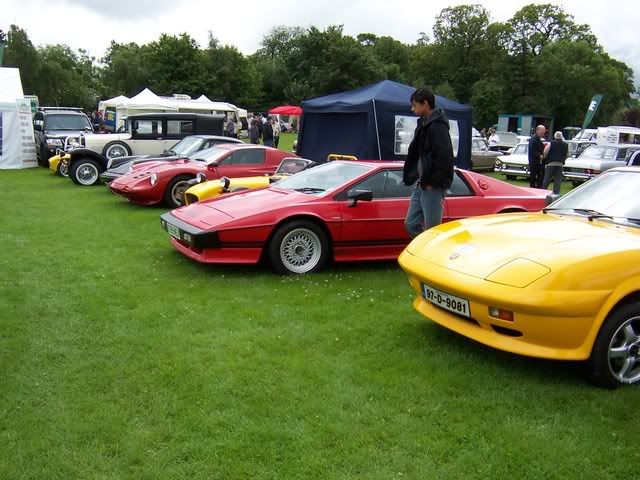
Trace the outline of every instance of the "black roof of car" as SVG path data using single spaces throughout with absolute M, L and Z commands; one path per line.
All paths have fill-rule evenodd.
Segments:
M 204 114 L 196 113 L 174 112 L 158 112 L 154 113 L 149 113 L 133 114 L 128 116 L 126 120 L 135 119 L 190 119 L 201 118 L 207 120 L 213 120 L 224 119 L 226 115 L 218 114 Z
M 76 115 L 81 114 L 87 116 L 81 109 L 69 108 L 57 107 L 43 107 L 38 110 L 45 114 L 57 114 L 72 115 Z

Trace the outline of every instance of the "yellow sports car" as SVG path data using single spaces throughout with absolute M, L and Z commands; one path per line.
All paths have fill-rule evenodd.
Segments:
M 66 153 L 61 152 L 49 158 L 49 167 L 52 172 L 57 175 L 64 177 L 68 177 L 68 163 L 70 159 L 70 155 Z
M 440 225 L 421 234 L 411 242 L 399 257 L 400 266 L 409 274 L 411 285 L 418 295 L 413 304 L 418 311 L 438 324 L 491 347 L 533 357 L 563 360 L 587 360 L 591 379 L 601 385 L 610 387 L 640 383 L 640 196 L 640 167 L 623 167 L 610 170 L 557 200 L 541 212 L 497 215 L 467 219 Z
M 207 181 L 205 176 L 200 173 L 195 179 L 191 181 L 193 185 L 186 190 L 184 194 L 184 204 L 186 205 L 221 195 L 226 193 L 243 190 L 252 189 L 264 188 L 281 179 L 304 170 L 317 164 L 310 160 L 297 157 L 287 157 L 281 161 L 275 173 L 270 176 L 262 176 L 235 178 L 231 179 L 224 177 L 215 180 Z

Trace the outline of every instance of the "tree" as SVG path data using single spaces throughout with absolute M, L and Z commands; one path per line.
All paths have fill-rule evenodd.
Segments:
M 259 75 L 255 65 L 238 51 L 236 47 L 226 45 L 222 47 L 216 39 L 210 32 L 208 49 L 204 53 L 205 58 L 204 63 L 207 76 L 204 82 L 206 92 L 209 97 L 243 105 L 255 105 L 256 99 L 261 96 Z
M 437 17 L 433 28 L 434 40 L 433 45 L 422 45 L 422 52 L 432 54 L 423 56 L 423 61 L 415 66 L 419 77 L 431 79 L 432 83 L 439 84 L 449 84 L 455 93 L 454 97 L 465 103 L 469 101 L 471 94 L 471 86 L 487 73 L 492 48 L 488 42 L 489 15 L 486 9 L 479 5 L 463 5 L 443 9 Z
M 4 66 L 11 66 L 19 68 L 22 83 L 23 91 L 28 94 L 38 94 L 39 87 L 42 79 L 40 74 L 41 66 L 41 61 L 37 50 L 29 39 L 26 31 L 15 25 L 11 25 L 7 37 L 8 41 L 4 56 Z
M 104 66 L 101 71 L 102 81 L 106 87 L 105 94 L 109 97 L 113 97 L 118 95 L 133 96 L 143 90 L 149 83 L 149 74 L 145 59 L 146 46 L 140 46 L 134 43 L 122 44 L 112 41 L 110 46 L 106 54 L 100 61 Z
M 150 43 L 144 50 L 143 62 L 145 62 L 148 73 L 149 87 L 156 93 L 160 95 L 170 95 L 174 93 L 181 93 L 195 95 L 205 90 L 205 73 L 202 53 L 196 41 L 186 33 L 182 33 L 178 37 L 165 34 L 162 34 L 158 40 Z

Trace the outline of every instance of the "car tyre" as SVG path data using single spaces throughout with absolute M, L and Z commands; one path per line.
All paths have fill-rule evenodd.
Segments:
M 107 143 L 103 149 L 103 154 L 107 159 L 118 158 L 126 156 L 130 156 L 132 153 L 130 148 L 125 142 L 119 141 L 114 141 Z
M 101 169 L 99 165 L 95 160 L 88 158 L 83 158 L 73 163 L 68 175 L 75 184 L 85 186 L 90 186 L 99 183 L 99 176 L 101 172 Z
M 608 388 L 615 388 L 625 384 L 640 384 L 640 304 L 628 304 L 615 309 L 604 321 L 596 338 L 589 361 L 589 377 L 595 384 Z
M 329 255 L 329 243 L 325 232 L 317 225 L 309 221 L 297 220 L 282 225 L 275 233 L 269 245 L 268 254 L 272 267 L 276 273 L 285 274 L 300 274 L 316 272 L 322 269 L 326 263 Z
M 184 192 L 191 186 L 188 182 L 193 178 L 191 175 L 178 175 L 169 182 L 165 190 L 164 199 L 166 204 L 171 208 L 177 208 L 185 204 L 184 201 Z
M 66 178 L 70 177 L 69 176 L 69 167 L 68 162 L 64 161 L 60 161 L 57 166 L 56 173 L 57 175 Z

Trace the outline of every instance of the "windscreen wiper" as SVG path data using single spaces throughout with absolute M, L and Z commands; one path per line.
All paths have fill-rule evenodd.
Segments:
M 293 189 L 296 191 L 306 193 L 316 193 L 325 191 L 325 189 L 316 187 L 301 187 L 303 188 L 299 188 Z
M 613 221 L 613 216 L 605 214 L 602 213 L 592 209 L 588 209 L 574 208 L 573 210 L 578 213 L 586 215 L 588 217 L 588 221 L 593 221 L 594 219 L 603 218 L 609 218 Z

